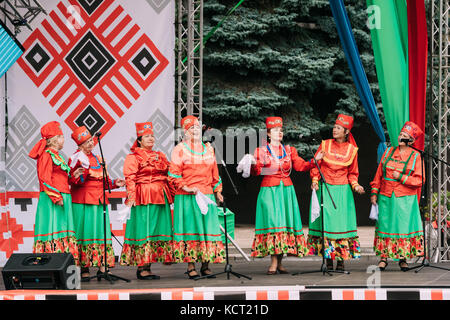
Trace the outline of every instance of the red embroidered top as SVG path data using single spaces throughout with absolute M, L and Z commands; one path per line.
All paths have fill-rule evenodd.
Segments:
M 219 175 L 214 149 L 209 143 L 194 146 L 191 142 L 181 142 L 172 150 L 171 162 L 169 172 L 169 179 L 175 189 L 175 194 L 180 195 L 193 194 L 185 192 L 182 188 L 184 186 L 191 188 L 196 187 L 204 194 L 211 194 L 222 191 L 222 181 Z
M 173 201 L 173 195 L 174 191 L 170 187 L 167 174 L 169 169 L 169 163 L 166 157 L 162 152 L 150 151 L 139 147 L 135 147 L 133 153 L 126 156 L 123 170 L 126 182 L 127 195 L 126 204 L 135 201 L 135 205 L 160 204 L 166 204 L 165 197 L 171 204 Z
M 74 203 L 99 205 L 103 203 L 103 170 L 100 164 L 102 160 L 101 157 L 92 154 L 86 155 L 89 160 L 89 168 L 84 170 L 84 173 L 77 178 L 74 179 L 73 172 L 82 166 L 80 160 L 75 164 L 74 168 L 71 168 L 71 177 L 69 180 L 71 187 L 72 202 Z M 115 189 L 120 187 L 115 184 L 115 181 L 110 179 L 108 174 L 108 178 L 110 189 Z M 108 197 L 108 191 L 106 191 L 106 204 L 109 204 Z M 69 159 L 69 167 L 72 163 L 72 159 Z
M 266 146 L 257 148 L 254 153 L 254 157 L 257 163 L 251 166 L 251 174 L 256 176 L 260 174 L 264 176 L 260 187 L 265 187 L 278 186 L 282 180 L 285 186 L 289 186 L 293 184 L 290 175 L 292 168 L 296 171 L 309 171 L 314 165 L 312 161 L 306 161 L 299 156 L 295 147 L 281 145 L 274 151 L 269 144 Z
M 379 164 L 373 181 L 370 183 L 372 190 L 371 194 L 381 194 L 390 198 L 393 192 L 396 197 L 411 195 L 415 194 L 419 195 L 418 200 L 420 199 L 420 194 L 422 182 L 422 165 L 420 153 L 410 148 L 401 155 L 398 148 L 390 147 L 385 151 Z M 400 172 L 400 176 L 397 180 L 393 176 L 394 171 Z
M 55 203 L 63 199 L 61 193 L 70 194 L 69 182 L 68 181 L 70 168 L 68 167 L 63 158 L 59 155 L 58 151 L 52 148 L 46 148 L 45 150 L 37 160 L 37 172 L 40 188 L 40 192 L 45 192 L 50 198 L 53 203 Z
M 350 184 L 354 190 L 354 188 L 359 185 L 358 182 L 359 173 L 357 155 L 358 148 L 348 142 L 338 143 L 333 139 L 323 140 L 317 151 L 316 156 L 320 151 L 324 151 L 324 155 L 323 159 L 318 161 L 321 170 L 328 184 L 337 185 L 341 185 Z M 318 182 L 321 178 L 319 171 L 315 166 L 310 173 L 313 182 Z

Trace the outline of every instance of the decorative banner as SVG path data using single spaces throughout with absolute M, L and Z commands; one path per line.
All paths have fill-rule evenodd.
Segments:
M 36 162 L 28 157 L 28 152 L 40 138 L 40 129 L 43 124 L 55 120 L 60 122 L 65 136 L 65 143 L 62 153 L 67 162 L 70 155 L 76 151 L 76 146 L 70 137 L 72 130 L 84 124 L 92 133 L 100 131 L 103 151 L 111 178 L 123 177 L 122 171 L 124 159 L 136 137 L 134 122 L 153 121 L 156 141 L 155 148 L 169 155 L 173 145 L 174 107 L 174 93 L 175 1 L 147 0 L 47 0 L 44 5 L 48 15 L 32 21 L 33 32 L 24 29 L 18 36 L 26 51 L 7 74 L 7 85 L 5 89 L 5 78 L 1 79 L 1 98 L 7 91 L 8 128 L 7 143 L 2 145 L 2 153 L 7 157 L 0 173 L 4 178 L 1 202 L 0 235 L 0 265 L 4 264 L 12 252 L 32 252 L 35 213 L 39 188 L 36 172 Z M 113 192 L 109 207 L 113 233 L 122 243 L 125 224 L 116 222 L 115 215 L 123 206 L 124 189 L 118 192 Z M 118 241 L 113 240 L 115 254 L 120 255 L 121 248 Z M 5 118 L 3 107 L 1 121 Z M 93 152 L 99 154 L 98 146 Z
M 426 96 L 427 67 L 428 57 L 428 41 L 426 13 L 424 0 L 407 0 L 408 20 L 409 70 L 409 99 L 410 103 L 409 110 L 410 121 L 414 122 L 426 133 L 425 124 Z M 417 140 L 415 144 L 417 148 L 424 149 L 424 135 Z
M 344 4 L 342 0 L 330 0 L 329 3 L 335 20 L 336 26 L 354 82 L 364 108 L 369 119 L 373 127 L 381 142 L 378 147 L 377 158 L 377 162 L 379 162 L 386 148 L 386 140 L 383 128 L 377 112 L 375 103 L 366 74 L 361 61 L 360 56 L 352 30 L 350 22 Z
M 373 46 L 383 108 L 392 145 L 398 146 L 397 138 L 401 129 L 406 121 L 414 121 L 425 133 L 425 118 L 428 40 L 426 14 L 424 0 L 367 0 L 367 6 L 379 8 L 379 28 L 372 28 L 371 33 Z M 414 145 L 422 150 L 424 146 L 424 137 L 420 137 Z
M 367 5 L 379 8 L 380 12 L 379 16 L 381 28 L 371 28 L 371 34 L 376 66 L 377 75 L 383 108 L 391 144 L 398 147 L 398 136 L 405 122 L 409 120 L 409 99 L 408 54 L 408 28 L 406 0 L 367 0 Z
M 4 74 L 17 60 L 23 53 L 24 49 L 22 45 L 16 40 L 14 36 L 2 21 L 0 21 L 0 79 Z

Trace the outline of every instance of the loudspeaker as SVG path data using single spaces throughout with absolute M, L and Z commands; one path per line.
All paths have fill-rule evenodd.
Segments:
M 75 262 L 71 253 L 50 253 L 28 254 L 21 253 L 19 254 L 12 254 L 2 270 L 4 285 L 7 290 L 16 289 L 79 289 L 79 268 L 75 267 Z

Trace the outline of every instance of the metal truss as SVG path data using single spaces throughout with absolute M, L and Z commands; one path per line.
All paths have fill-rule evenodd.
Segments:
M 429 91 L 430 96 L 428 112 L 428 122 L 429 152 L 448 163 L 450 154 L 450 114 L 448 94 L 449 82 L 449 51 L 450 37 L 449 21 L 450 7 L 449 0 L 432 0 L 431 5 L 431 33 L 430 42 L 431 52 L 430 63 L 431 81 Z M 429 241 L 431 256 L 437 262 L 443 262 L 450 261 L 450 229 L 447 224 L 450 219 L 450 200 L 448 196 L 450 181 L 450 168 L 438 161 L 432 159 L 428 164 L 428 196 L 429 216 L 436 220 L 437 226 L 435 241 Z
M 178 55 L 177 60 L 177 101 L 176 105 L 177 109 L 177 126 L 179 127 L 182 118 L 187 115 L 193 115 L 202 120 L 202 101 L 203 69 L 203 0 L 178 0 L 178 20 L 177 27 L 178 31 L 177 42 Z
M 22 27 L 26 26 L 29 30 L 33 30 L 30 25 L 33 20 L 41 13 L 47 14 L 44 8 L 40 4 L 37 0 L 0 0 L 0 9 L 9 21 L 13 24 L 15 29 L 14 32 L 16 36 L 20 32 Z

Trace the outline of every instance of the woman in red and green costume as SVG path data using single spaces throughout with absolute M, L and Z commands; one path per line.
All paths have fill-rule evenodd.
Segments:
M 172 245 L 173 235 L 170 205 L 173 201 L 172 191 L 168 182 L 169 163 L 163 152 L 153 150 L 155 140 L 152 122 L 135 123 L 137 139 L 131 149 L 131 153 L 126 157 L 123 170 L 126 182 L 127 196 L 125 204 L 131 208 L 130 217 L 126 226 L 125 239 L 120 261 L 121 265 L 137 266 L 137 279 L 146 280 L 160 279 L 160 276 L 153 274 L 151 270 L 151 264 L 159 262 L 168 264 L 173 262 L 172 251 Z
M 185 139 L 174 148 L 172 152 L 169 178 L 175 189 L 174 210 L 174 258 L 176 262 L 188 262 L 187 274 L 191 280 L 200 276 L 195 269 L 195 262 L 203 263 L 200 270 L 203 276 L 212 274 L 208 266 L 210 262 L 217 263 L 223 263 L 225 253 L 221 235 L 217 206 L 210 203 L 207 214 L 202 214 L 196 200 L 196 192 L 201 192 L 211 200 L 216 202 L 215 195 L 218 201 L 222 203 L 222 182 L 218 172 L 214 149 L 208 144 L 202 143 L 202 132 L 198 119 L 193 116 L 187 116 L 181 120 L 181 125 L 184 130 Z
M 383 155 L 374 179 L 371 183 L 372 192 L 371 199 L 372 204 L 378 204 L 379 213 L 375 231 L 374 248 L 376 255 L 380 256 L 379 268 L 383 270 L 387 267 L 387 258 L 398 260 L 401 271 L 408 271 L 408 266 L 405 260 L 424 255 L 424 241 L 422 224 L 419 209 L 419 201 L 422 182 L 422 164 L 420 154 L 400 140 L 407 139 L 412 144 L 424 133 L 414 122 L 406 122 L 399 135 L 398 139 L 399 143 L 398 147 L 389 147 Z
M 103 170 L 101 165 L 102 159 L 91 151 L 95 148 L 94 139 L 86 127 L 82 126 L 74 130 L 71 136 L 79 148 L 69 159 L 68 163 L 71 170 L 71 177 L 69 180 L 71 187 L 72 205 L 80 258 L 81 276 L 81 281 L 89 281 L 89 267 L 99 267 L 98 275 L 105 272 L 104 256 L 105 248 L 104 240 L 103 185 Z M 106 249 L 107 263 L 108 267 L 114 267 L 115 262 L 115 258 L 112 246 L 109 215 L 107 210 L 106 219 L 106 231 L 107 245 Z M 109 180 L 110 189 L 114 189 L 119 188 L 125 185 L 124 179 Z M 80 169 L 83 173 L 77 177 L 72 173 Z M 108 197 L 104 200 L 108 204 Z
M 261 258 L 271 254 L 271 264 L 266 274 L 272 275 L 278 273 L 289 273 L 282 265 L 282 259 L 284 254 L 301 257 L 309 254 L 302 228 L 301 216 L 295 191 L 290 176 L 292 169 L 296 171 L 309 171 L 314 165 L 312 160 L 307 162 L 299 157 L 295 147 L 281 144 L 283 133 L 282 129 L 283 123 L 281 117 L 267 117 L 266 122 L 267 133 L 271 143 L 256 149 L 254 153 L 254 163 L 251 168 L 251 175 L 264 175 L 257 201 L 255 229 L 255 237 L 253 241 L 251 256 Z M 319 154 L 316 159 L 322 159 Z
M 359 174 L 357 153 L 358 148 L 351 132 L 353 125 L 353 117 L 341 113 L 337 118 L 332 131 L 333 139 L 322 141 L 317 152 L 324 151 L 324 157 L 318 163 L 326 181 L 336 207 L 335 209 L 328 194 L 317 168 L 312 169 L 310 174 L 312 179 L 312 189 L 317 191 L 317 196 L 320 204 L 322 195 L 324 195 L 323 202 L 324 233 L 324 239 L 322 239 L 322 219 L 321 215 L 312 222 L 310 214 L 308 241 L 311 255 L 322 255 L 322 243 L 325 242 L 325 257 L 327 261 L 327 268 L 333 270 L 333 260 L 337 260 L 336 270 L 344 271 L 344 261 L 360 257 L 360 243 L 357 234 L 356 214 L 354 200 L 352 191 L 361 194 L 365 193 L 364 188 L 357 183 Z
M 35 232 L 33 251 L 35 253 L 71 253 L 73 256 L 77 265 L 79 264 L 79 259 L 76 235 L 73 217 L 72 206 L 72 202 L 69 185 L 69 176 L 70 168 L 59 153 L 64 144 L 64 137 L 59 122 L 53 121 L 48 123 L 41 128 L 41 134 L 42 138 L 33 148 L 29 154 L 30 157 L 37 160 L 37 173 L 39 181 L 40 191 L 39 200 L 37 208 L 34 234 Z M 81 174 L 81 170 L 76 170 L 73 175 L 78 176 Z

